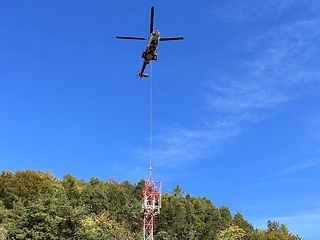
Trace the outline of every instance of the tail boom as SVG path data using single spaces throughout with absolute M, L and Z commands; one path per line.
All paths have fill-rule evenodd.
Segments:
M 145 73 L 144 72 L 147 65 L 148 63 L 149 65 L 149 61 L 145 60 L 144 60 L 141 70 L 138 74 L 139 78 L 141 79 L 143 77 L 148 77 L 149 75 Z

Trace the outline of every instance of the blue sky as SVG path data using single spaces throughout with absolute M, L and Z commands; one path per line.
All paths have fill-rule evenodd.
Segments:
M 0 2 L 0 170 L 36 169 L 52 171 L 58 178 L 69 172 L 80 178 L 88 179 L 92 176 L 109 179 L 138 181 L 148 175 L 148 131 L 149 79 L 137 80 L 135 76 L 141 65 L 141 55 L 146 43 L 138 41 L 116 41 L 114 35 L 148 36 L 149 7 L 155 3 L 156 11 L 155 25 L 163 36 L 184 35 L 185 41 L 161 42 L 159 46 L 158 61 L 153 64 L 154 96 L 154 177 L 163 180 L 165 190 L 170 191 L 179 183 L 187 194 L 209 197 L 217 206 L 228 205 L 234 213 L 239 211 L 257 227 L 264 227 L 268 219 L 275 219 L 288 225 L 290 229 L 307 240 L 320 239 L 320 189 L 320 108 L 319 84 L 320 76 L 320 25 L 319 2 L 314 0 L 226 1 L 214 1 L 205 0 L 193 2 L 179 1 L 19 1 L 12 0 Z

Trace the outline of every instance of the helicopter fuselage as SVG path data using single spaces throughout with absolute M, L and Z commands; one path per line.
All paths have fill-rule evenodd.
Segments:
M 150 60 L 157 60 L 157 53 L 158 45 L 160 38 L 160 32 L 157 30 L 153 32 L 149 35 L 148 42 L 146 50 L 143 52 L 142 57 L 147 63 L 148 64 Z

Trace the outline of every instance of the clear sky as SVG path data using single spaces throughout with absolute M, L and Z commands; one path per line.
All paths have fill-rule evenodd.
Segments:
M 146 43 L 141 41 L 117 41 L 115 35 L 148 36 L 150 6 L 156 4 L 155 25 L 163 36 L 183 35 L 186 41 L 160 42 L 157 62 L 153 63 L 154 87 L 154 177 L 163 180 L 165 190 L 170 191 L 179 183 L 187 194 L 209 197 L 217 206 L 228 205 L 234 213 L 239 211 L 257 227 L 264 227 L 268 218 L 286 223 L 292 231 L 301 235 L 307 240 L 320 240 L 320 107 L 319 85 L 320 75 L 320 3 L 316 0 L 279 0 L 257 1 L 248 0 L 216 1 L 205 0 L 195 1 L 78 1 L 28 1 L 2 0 L 0 6 L 0 170 L 36 169 L 52 171 L 59 179 L 68 172 L 84 180 L 94 176 L 104 179 L 128 180 L 135 182 L 148 175 L 148 133 L 149 79 L 135 79 L 142 62 L 141 55 Z

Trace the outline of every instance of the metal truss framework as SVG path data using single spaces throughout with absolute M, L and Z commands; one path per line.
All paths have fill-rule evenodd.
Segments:
M 154 230 L 154 217 L 160 214 L 161 204 L 161 199 L 162 185 L 161 181 L 157 181 L 149 179 L 145 180 L 144 191 L 143 189 L 142 197 L 143 205 L 142 203 L 143 217 L 143 240 L 154 240 L 153 234 Z

